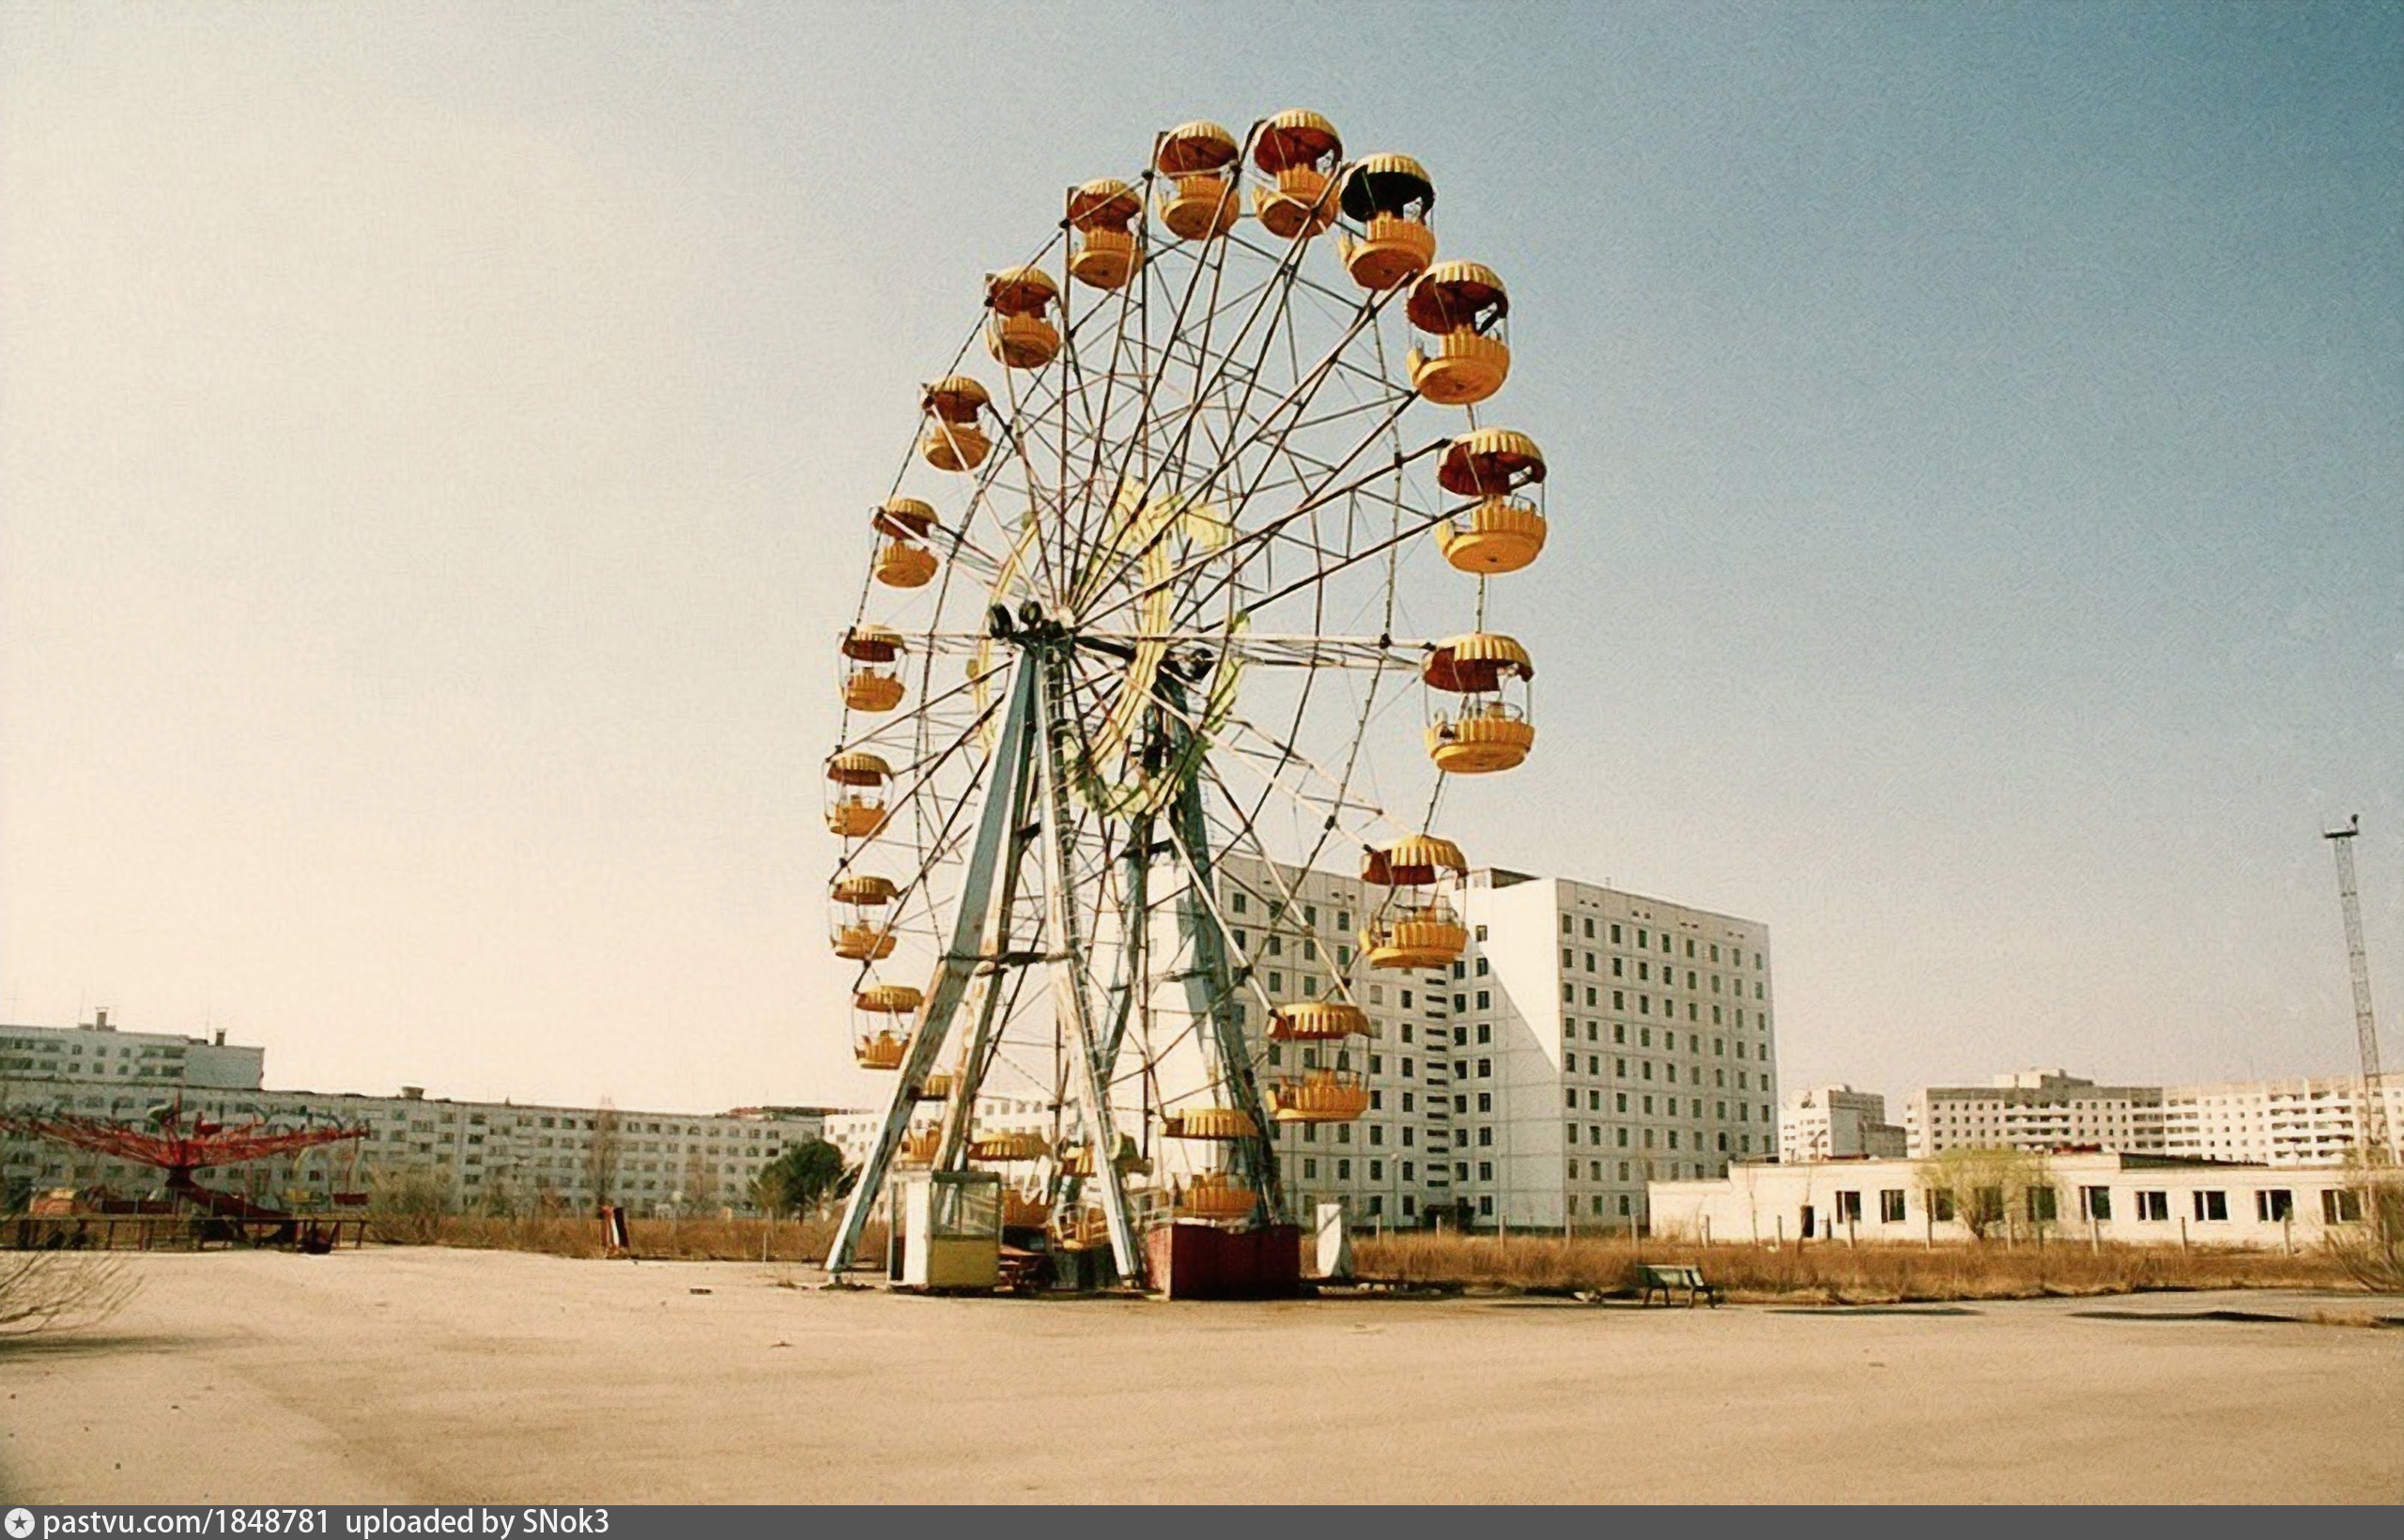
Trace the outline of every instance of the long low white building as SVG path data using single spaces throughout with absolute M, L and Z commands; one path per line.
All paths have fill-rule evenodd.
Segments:
M 2344 1166 L 2271 1167 L 2131 1153 L 2084 1152 L 1964 1161 L 1939 1180 L 1933 1163 L 1904 1160 L 1853 1160 L 1795 1163 L 1736 1163 L 1722 1179 L 1653 1182 L 1650 1189 L 1652 1233 L 1664 1238 L 1767 1243 L 1802 1238 L 1871 1242 L 1917 1242 L 2039 1235 L 2143 1244 L 2271 1246 L 2318 1244 L 2332 1228 L 2361 1222 L 2360 1199 Z
M 645 1215 L 751 1209 L 755 1178 L 786 1147 L 824 1135 L 827 1108 L 749 1107 L 712 1115 L 432 1099 L 414 1086 L 393 1097 L 263 1088 L 264 1048 L 172 1035 L 120 1031 L 102 1013 L 74 1029 L 0 1024 L 0 1107 L 134 1124 L 162 1103 L 177 1100 L 187 1112 L 233 1126 L 260 1121 L 273 1128 L 334 1125 L 363 1130 L 363 1137 L 293 1154 L 208 1168 L 201 1182 L 265 1203 L 311 1209 L 369 1189 L 378 1177 L 415 1176 L 451 1207 L 497 1212 L 582 1210 L 611 1201 Z M 0 1133 L 0 1210 L 22 1209 L 38 1191 L 66 1186 L 139 1198 L 155 1194 L 161 1175 L 148 1167 L 18 1132 Z

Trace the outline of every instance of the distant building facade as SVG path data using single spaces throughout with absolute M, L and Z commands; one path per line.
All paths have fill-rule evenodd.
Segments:
M 2035 1151 L 2081 1147 L 2294 1167 L 2341 1163 L 2358 1147 L 2371 1123 L 2370 1110 L 2380 1107 L 2391 1158 L 2404 1158 L 2404 1072 L 2382 1075 L 2365 1097 L 2365 1082 L 2359 1076 L 2304 1077 L 2162 1086 L 2106 1086 L 2054 1070 L 2035 1070 L 1996 1077 L 1990 1086 L 1931 1087 L 1916 1096 L 1907 1116 L 1908 1149 L 1916 1157 L 1955 1147 L 2005 1147 Z
M 2363 1219 L 2361 1204 L 2345 1167 L 2272 1168 L 2120 1152 L 2028 1155 L 2027 1165 L 2009 1191 L 1997 1189 L 1989 1236 L 2044 1234 L 2132 1244 L 2273 1246 L 2311 1245 Z M 1650 1196 L 1655 1236 L 1734 1242 L 1967 1240 L 1972 1233 L 1952 1194 L 1929 1189 L 1919 1163 L 1909 1161 L 1842 1161 L 1735 1165 L 1726 1177 L 1707 1181 L 1656 1182 Z
M 111 1024 L 106 1009 L 96 1011 L 94 1022 L 71 1029 L 0 1024 L 0 1086 L 13 1080 L 52 1079 L 103 1080 L 121 1086 L 254 1090 L 263 1083 L 263 1047 L 226 1044 L 223 1031 L 206 1037 L 121 1031 Z
M 2165 1153 L 2164 1090 L 2159 1086 L 2108 1086 L 2070 1075 L 2058 1069 L 2039 1069 L 1996 1076 L 1988 1086 L 1934 1086 L 1918 1093 L 1905 1113 L 1909 1154 L 1924 1156 L 1957 1147 L 2008 1148 L 2031 1151 L 2084 1147 L 2137 1153 Z
M 1795 1094 L 1780 1112 L 1779 1159 L 1785 1163 L 1844 1158 L 1903 1158 L 1908 1152 L 1906 1129 L 1886 1121 L 1884 1097 L 1877 1093 L 1857 1091 L 1847 1084 L 1812 1087 Z
M 0 1025 L 0 1100 L 10 1105 L 133 1123 L 177 1092 L 186 1110 L 231 1125 L 260 1119 L 278 1127 L 331 1124 L 363 1128 L 366 1135 L 288 1156 L 203 1170 L 200 1182 L 275 1206 L 312 1205 L 407 1177 L 456 1209 L 513 1212 L 558 1209 L 581 1212 L 610 1201 L 642 1213 L 749 1210 L 758 1171 L 790 1145 L 823 1134 L 825 1112 L 805 1108 L 748 1109 L 709 1116 L 605 1108 L 430 1100 L 413 1086 L 393 1097 L 262 1089 L 264 1049 L 174 1036 L 117 1031 L 101 1015 L 90 1026 L 69 1029 Z M 36 1138 L 0 1133 L 0 1204 L 21 1209 L 39 1189 L 104 1187 L 124 1196 L 148 1196 L 160 1180 L 151 1169 Z
M 2343 1162 L 2362 1144 L 2368 1120 L 2365 1081 L 2360 1075 L 2251 1081 L 2172 1086 L 2164 1091 L 2165 1149 L 2169 1153 L 2226 1161 L 2255 1162 L 2286 1168 Z M 2404 1073 L 2389 1072 L 2369 1087 L 2384 1111 L 2383 1129 L 2391 1159 L 2404 1159 Z

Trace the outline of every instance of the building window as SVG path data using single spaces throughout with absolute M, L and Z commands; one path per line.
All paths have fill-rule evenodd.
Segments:
M 1905 1189 L 1887 1189 L 1880 1192 L 1880 1217 L 1882 1223 L 1891 1224 L 1903 1222 L 1905 1215 Z
M 2112 1218 L 2110 1190 L 2102 1186 L 2083 1186 L 2081 1190 L 2081 1217 L 2091 1221 L 2107 1222 Z
M 1477 1131 L 1477 1144 L 1483 1147 L 1490 1147 L 1492 1144 L 1492 1126 L 1481 1126 Z
M 2026 1216 L 2030 1224 L 2047 1224 L 2056 1222 L 2057 1215 L 2057 1191 L 2050 1186 L 2032 1186 L 2026 1190 Z
M 2291 1190 L 2259 1190 L 2255 1194 L 2258 1219 L 2266 1223 L 2284 1223 L 2292 1218 L 2293 1206 Z
M 2149 1222 L 2167 1222 L 2169 1215 L 2166 1191 L 2140 1191 L 2135 1194 L 2137 1220 Z
M 2348 1224 L 2360 1223 L 2362 1216 L 2361 1194 L 2350 1188 L 2324 1189 L 2321 1194 L 2323 1224 Z
M 1949 1223 L 1955 1219 L 1956 1213 L 1953 1193 L 1945 1189 L 1931 1189 L 1926 1194 L 1928 1209 L 1933 1222 Z
M 1862 1217 L 1861 1194 L 1857 1191 L 1839 1191 L 1836 1194 L 1836 1218 L 1838 1222 L 1858 1224 Z

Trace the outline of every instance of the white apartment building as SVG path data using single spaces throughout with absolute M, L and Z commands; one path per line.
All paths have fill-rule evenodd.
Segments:
M 2164 1093 L 2160 1086 L 2104 1086 L 2055 1069 L 2038 1069 L 1996 1076 L 1988 1086 L 1933 1086 L 1917 1094 L 1905 1114 L 1909 1151 L 1915 1158 L 1956 1147 L 2000 1147 L 2037 1151 L 2077 1146 L 2141 1153 L 2165 1152 Z
M 788 1145 L 822 1135 L 825 1114 L 815 1108 L 760 1108 L 709 1116 L 427 1099 L 414 1086 L 394 1097 L 261 1089 L 264 1048 L 229 1046 L 162 1035 L 120 1033 L 99 1022 L 76 1030 L 0 1026 L 0 1042 L 36 1044 L 5 1050 L 12 1059 L 34 1063 L 0 1077 L 0 1098 L 11 1105 L 133 1123 L 177 1090 L 187 1111 L 236 1127 L 257 1119 L 278 1128 L 331 1124 L 365 1129 L 365 1136 L 279 1158 L 208 1168 L 198 1175 L 201 1183 L 277 1207 L 331 1201 L 332 1194 L 365 1193 L 379 1174 L 423 1173 L 454 1208 L 519 1211 L 552 1205 L 578 1210 L 615 1201 L 642 1213 L 749 1209 L 752 1179 Z M 161 1178 L 149 1168 L 28 1136 L 0 1133 L 0 1207 L 22 1208 L 34 1190 L 104 1187 L 123 1196 L 150 1196 Z M 217 1088 L 190 1075 L 228 1073 L 228 1065 L 245 1068 L 248 1085 Z M 164 1048 L 185 1048 L 185 1075 L 171 1079 Z M 195 1062 L 193 1049 L 214 1051 Z M 146 1061 L 145 1046 L 162 1050 Z
M 2164 1148 L 2170 1154 L 2290 1167 L 2339 1163 L 2355 1150 L 2365 1132 L 2365 1082 L 2357 1075 L 2170 1086 L 2164 1091 Z M 2404 1072 L 2380 1076 L 2374 1091 L 2383 1108 L 2385 1138 L 2393 1159 L 2404 1159 Z
M 2009 1191 L 1996 1188 L 1990 1237 L 2043 1235 L 2077 1241 L 2265 1247 L 2317 1244 L 2335 1227 L 2361 1222 L 2360 1203 L 2342 1166 L 2278 1169 L 2120 1152 L 2029 1155 L 2028 1167 Z M 1800 1239 L 1866 1243 L 1970 1240 L 1955 1194 L 1930 1191 L 1913 1161 L 1861 1161 L 1736 1165 L 1717 1180 L 1657 1182 L 1652 1189 L 1653 1234 L 1666 1238 L 1734 1243 L 1791 1242 Z
M 1490 870 L 1472 872 L 1456 900 L 1472 936 L 1464 958 L 1448 968 L 1410 972 L 1368 969 L 1358 961 L 1357 932 L 1384 893 L 1349 875 L 1225 858 L 1216 873 L 1232 955 L 1273 1002 L 1327 998 L 1340 978 L 1372 1024 L 1366 1042 L 1302 1051 L 1333 1055 L 1327 1067 L 1364 1072 L 1372 1104 L 1357 1122 L 1271 1126 L 1290 1212 L 1308 1215 L 1321 1202 L 1343 1200 L 1355 1224 L 1561 1227 L 1566 1223 L 1612 1228 L 1641 1222 L 1650 1179 L 1718 1174 L 1734 1159 L 1775 1149 L 1775 1063 L 1767 928 L 1753 922 L 1598 886 Z M 1239 1014 L 1266 1074 L 1294 1068 L 1295 1044 L 1268 1043 L 1256 996 L 1247 996 Z M 883 1115 L 864 1113 L 832 1117 L 829 1135 L 855 1160 Z M 1004 1097 L 994 1126 L 1048 1126 L 1049 1103 Z
M 1472 872 L 1456 900 L 1472 937 L 1466 955 L 1448 969 L 1393 973 L 1359 967 L 1349 937 L 1382 893 L 1343 874 L 1279 869 L 1287 899 L 1257 870 L 1230 861 L 1219 872 L 1232 942 L 1274 1000 L 1323 997 L 1340 970 L 1373 1025 L 1361 1055 L 1372 1096 L 1371 1111 L 1356 1124 L 1279 1126 L 1274 1136 L 1293 1212 L 1341 1198 L 1356 1221 L 1550 1228 L 1641 1223 L 1651 1178 L 1718 1173 L 1733 1156 L 1769 1152 L 1774 1135 L 1774 1049 L 1766 928 L 1758 923 L 1593 885 L 1488 869 Z M 1279 932 L 1270 907 L 1283 899 L 1307 931 L 1348 938 L 1330 946 Z M 1268 1044 L 1272 1073 L 1284 1045 Z
M 1761 923 L 1595 885 L 1489 870 L 1472 873 L 1461 904 L 1474 938 L 1452 982 L 1449 1005 L 1452 1181 L 1456 1205 L 1479 1224 L 1550 1229 L 1577 1224 L 1609 1227 L 1645 1222 L 1652 1180 L 1715 1177 L 1734 1160 L 1771 1154 L 1777 1132 L 1773 1003 L 1767 930 Z
M 63 1078 L 109 1081 L 129 1086 L 239 1089 L 258 1087 L 263 1081 L 263 1048 L 226 1044 L 223 1030 L 208 1038 L 123 1031 L 111 1024 L 107 1009 L 96 1010 L 94 1021 L 71 1029 L 0 1024 L 0 1086 L 18 1080 Z
M 1857 1091 L 1847 1084 L 1805 1088 L 1780 1110 L 1779 1159 L 1786 1163 L 1850 1158 L 1901 1159 L 1907 1154 L 1907 1132 L 1903 1127 L 1886 1122 L 1883 1095 Z

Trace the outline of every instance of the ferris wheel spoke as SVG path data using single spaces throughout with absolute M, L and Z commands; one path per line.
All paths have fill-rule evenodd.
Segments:
M 1202 574 L 1210 574 L 1209 584 L 1195 593 L 1192 604 L 1204 605 L 1238 582 L 1248 554 L 1261 548 L 1292 523 L 1442 448 L 1446 440 L 1435 440 L 1416 451 L 1397 454 L 1392 463 L 1377 467 L 1340 485 L 1319 485 L 1287 512 L 1256 528 L 1241 531 L 1225 547 L 1190 560 L 1159 578 L 1143 583 L 1107 604 L 1080 617 L 1088 624 L 1116 614 L 1161 591 L 1181 587 Z M 1365 435 L 1338 465 L 1339 472 L 1374 446 L 1383 428 Z M 1289 586 L 1286 593 L 1318 579 L 1316 574 Z M 1429 516 L 1422 528 L 1430 528 L 1443 516 Z
M 1261 443 L 1281 443 L 1293 434 L 1293 422 L 1335 368 L 1333 362 L 1375 319 L 1380 305 L 1374 301 L 1363 304 L 1348 330 L 1308 373 L 1256 415 L 1253 428 L 1220 463 L 1224 465 L 1241 464 L 1242 455 Z M 1399 393 L 1379 426 L 1340 463 L 1348 464 L 1372 443 L 1379 433 L 1396 420 L 1415 396 Z M 1121 555 L 1112 551 L 1104 556 L 1113 562 L 1106 582 L 1116 582 L 1148 552 L 1150 541 L 1143 547 Z M 1232 525 L 1239 520 L 1249 500 L 1249 485 L 1236 494 L 1225 518 Z M 1210 492 L 1217 479 L 1216 472 L 1194 494 L 1200 497 Z M 1173 571 L 1163 582 L 1178 582 L 1181 573 Z M 1087 583 L 1085 593 L 1099 592 L 1099 585 Z M 1130 598 L 1141 599 L 1145 591 L 1139 591 Z

